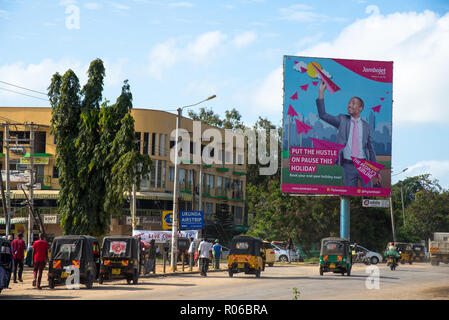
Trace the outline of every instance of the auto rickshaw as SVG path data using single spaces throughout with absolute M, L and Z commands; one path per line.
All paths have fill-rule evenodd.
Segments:
M 266 263 L 268 266 L 273 267 L 274 263 L 275 263 L 276 257 L 273 245 L 268 241 L 263 241 L 263 245 L 265 250 L 266 259 Z
M 412 244 L 412 248 L 415 254 L 414 257 L 414 261 L 422 262 L 426 261 L 426 248 L 424 244 L 420 243 L 414 243 L 416 244 Z
M 321 244 L 319 270 L 321 277 L 325 271 L 326 272 L 341 273 L 342 275 L 347 274 L 347 276 L 350 276 L 352 267 L 352 256 L 350 250 L 350 245 L 349 241 L 343 238 L 333 237 L 330 237 L 322 239 Z
M 140 241 L 138 238 L 130 236 L 108 236 L 103 239 L 103 244 L 101 252 L 101 263 L 99 279 L 99 283 L 102 284 L 104 280 L 117 279 L 126 279 L 127 283 L 137 284 L 138 282 L 140 271 Z
M 68 235 L 54 238 L 51 246 L 50 253 L 48 277 L 49 287 L 53 289 L 58 284 L 66 284 L 69 277 L 74 277 L 78 272 L 74 272 L 74 268 L 79 269 L 79 275 L 79 279 L 74 278 L 74 281 L 85 285 L 88 289 L 92 288 L 93 283 L 98 276 L 98 272 L 100 265 L 100 250 L 99 241 L 95 237 L 83 235 Z
M 5 239 L 0 238 L 0 293 L 4 288 L 8 288 L 10 282 L 11 274 L 13 271 L 13 260 L 11 242 Z
M 265 271 L 265 251 L 262 240 L 253 237 L 245 236 L 237 236 L 232 239 L 230 250 L 228 257 L 228 268 L 229 276 L 232 277 L 236 273 L 244 272 L 246 274 L 254 274 L 258 278 L 260 278 L 261 271 Z
M 414 256 L 415 255 L 412 249 L 412 248 L 411 244 L 407 243 L 399 242 L 394 243 L 394 244 L 398 251 L 400 255 L 399 262 L 402 264 L 407 263 L 412 264 Z

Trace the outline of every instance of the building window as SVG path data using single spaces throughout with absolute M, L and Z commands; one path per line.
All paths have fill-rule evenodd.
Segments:
M 240 207 L 233 206 L 232 208 L 234 219 L 234 224 L 237 225 L 243 225 L 243 209 L 244 208 Z
M 207 202 L 205 202 L 203 207 L 204 213 L 205 215 L 210 217 L 211 216 L 213 215 L 213 203 Z
M 173 167 L 169 167 L 169 182 L 174 182 L 174 176 L 175 168 Z
M 162 176 L 162 161 L 158 160 L 157 159 L 157 164 L 156 168 L 157 168 L 156 174 L 157 174 L 156 184 L 156 188 L 161 188 Z
M 140 152 L 141 148 L 140 149 L 141 141 L 141 132 L 135 132 L 135 139 L 136 147 L 136 151 Z
M 159 155 L 162 156 L 166 156 L 166 152 L 165 148 L 166 142 L 165 144 L 166 139 L 166 135 L 164 134 L 159 134 Z
M 156 133 L 152 133 L 151 146 L 151 155 L 156 155 Z
M 212 175 L 207 175 L 207 186 L 210 188 L 214 188 L 214 176 Z
M 147 132 L 144 133 L 143 150 L 143 154 L 148 154 L 149 148 L 149 133 Z
M 186 170 L 184 169 L 179 169 L 179 183 L 182 184 L 186 184 Z
M 53 166 L 53 170 L 52 177 L 58 179 L 59 177 L 59 171 L 57 167 L 58 166 Z

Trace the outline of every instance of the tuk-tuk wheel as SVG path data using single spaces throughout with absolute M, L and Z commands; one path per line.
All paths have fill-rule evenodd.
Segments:
M 229 277 L 233 277 L 233 273 L 230 269 L 229 272 Z

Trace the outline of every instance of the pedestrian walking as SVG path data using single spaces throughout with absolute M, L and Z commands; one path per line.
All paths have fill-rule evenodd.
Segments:
M 288 261 L 289 259 L 288 263 L 291 263 L 291 251 L 292 251 L 294 247 L 292 238 L 290 237 L 289 236 L 287 247 L 288 257 Z
M 156 273 L 156 248 L 155 241 L 156 240 L 152 239 L 148 248 L 148 257 L 146 270 L 145 275 L 151 272 Z
M 194 239 L 192 236 L 190 239 L 190 243 L 188 251 L 189 257 L 189 266 L 193 267 L 194 265 L 194 260 L 195 246 Z
M 34 257 L 33 262 L 34 260 L 34 275 L 33 286 L 40 290 L 41 288 L 41 282 L 42 274 L 46 264 L 48 258 L 48 254 L 49 244 L 45 239 L 45 235 L 41 232 L 39 235 L 39 240 L 35 241 L 33 245 Z
M 19 233 L 17 238 L 12 241 L 13 258 L 14 262 L 13 281 L 15 283 L 17 283 L 17 274 L 18 276 L 18 280 L 19 282 L 23 282 L 22 277 L 24 262 L 24 252 L 26 248 L 26 244 L 25 243 L 22 239 L 24 234 L 20 233 Z
M 213 247 L 214 263 L 214 267 L 215 269 L 219 269 L 220 267 L 220 261 L 222 254 L 222 247 L 220 244 L 218 239 L 216 239 L 214 244 Z
M 207 273 L 209 264 L 209 260 L 211 255 L 212 249 L 212 244 L 206 240 L 204 238 L 200 243 L 198 249 L 199 264 L 201 272 L 201 276 L 207 276 Z

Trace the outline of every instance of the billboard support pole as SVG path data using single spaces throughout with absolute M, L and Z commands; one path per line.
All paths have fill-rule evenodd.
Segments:
M 345 239 L 350 240 L 350 202 L 349 197 L 342 196 L 341 198 L 340 219 L 340 237 Z

